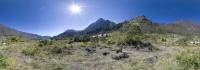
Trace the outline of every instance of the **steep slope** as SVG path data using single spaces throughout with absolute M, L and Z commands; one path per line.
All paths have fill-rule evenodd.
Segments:
M 171 33 L 186 34 L 199 34 L 200 32 L 200 24 L 189 20 L 179 20 L 181 21 L 177 21 L 173 23 L 167 24 L 157 24 L 155 27 L 154 25 L 155 31 L 166 32 Z
M 103 20 L 105 19 L 101 18 L 99 19 L 95 22 L 91 24 L 86 28 L 84 30 L 78 31 L 70 29 L 71 30 L 66 30 L 66 31 L 54 37 L 54 38 L 59 39 L 61 39 L 65 37 L 70 37 L 79 35 L 83 35 L 87 34 L 87 35 L 99 33 L 106 32 L 112 30 L 115 26 L 116 24 L 115 23 L 108 20 Z
M 139 24 L 142 31 L 145 32 L 152 32 L 153 28 L 153 22 L 144 16 L 138 16 L 136 17 L 132 20 L 129 22 L 134 22 Z
M 88 34 L 92 34 L 101 32 L 105 32 L 111 30 L 112 30 L 112 29 L 116 24 L 115 23 L 108 20 L 103 20 L 105 19 L 101 18 L 99 19 L 95 22 L 90 25 L 85 29 L 84 28 L 83 33 Z
M 143 32 L 147 32 L 151 33 L 154 32 L 165 33 L 169 33 L 184 34 L 200 34 L 200 24 L 196 22 L 189 20 L 179 20 L 173 23 L 164 24 L 160 23 L 155 23 L 150 20 L 144 16 L 138 16 L 133 19 L 128 22 L 134 22 L 139 24 L 141 28 L 141 29 Z
M 154 23 L 150 20 L 144 16 L 138 16 L 130 20 L 119 23 L 113 28 L 116 30 L 118 30 L 129 23 L 135 24 L 140 26 L 141 31 L 144 32 L 152 32 L 153 30 Z
M 170 23 L 166 24 L 152 22 L 151 20 L 144 16 L 138 16 L 134 18 L 133 19 L 116 24 L 115 23 L 108 20 L 104 20 L 103 18 L 98 19 L 97 21 L 93 23 L 83 30 L 81 31 L 72 30 L 68 30 L 62 33 L 57 36 L 56 36 L 53 38 L 59 37 L 61 38 L 66 37 L 70 37 L 79 35 L 83 35 L 88 34 L 86 35 L 101 33 L 112 31 L 118 30 L 122 30 L 121 29 L 123 26 L 128 24 L 129 23 L 133 23 L 139 25 L 142 32 L 145 33 L 168 33 L 185 34 L 200 34 L 200 24 L 197 23 L 192 21 L 184 20 L 178 21 L 174 23 Z
M 63 39 L 61 38 L 76 36 L 74 35 L 79 35 L 80 33 L 80 31 L 72 30 L 74 29 L 70 29 L 68 30 L 67 30 L 64 32 L 54 37 L 54 38 L 59 39 Z
M 47 36 L 41 36 L 34 34 L 23 32 L 13 29 L 4 25 L 0 24 L 0 37 L 13 36 L 22 37 L 30 39 L 45 39 L 50 37 Z

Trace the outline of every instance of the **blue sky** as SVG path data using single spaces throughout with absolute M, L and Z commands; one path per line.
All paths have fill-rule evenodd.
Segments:
M 126 20 L 128 20 L 136 16 L 143 15 L 147 16 L 147 17 L 155 22 L 159 22 L 164 23 L 173 22 L 177 20 L 187 19 L 188 20 L 192 20 L 200 22 L 200 0 L 0 0 L 0 23 L 16 29 L 21 31 L 38 34 L 41 35 L 48 35 L 53 36 L 63 32 L 68 29 L 74 29 L 79 30 L 83 29 L 88 26 L 91 22 L 93 22 L 99 18 L 109 19 L 110 20 L 116 22 L 120 22 Z M 73 2 L 82 6 L 82 12 L 79 14 L 71 14 L 71 13 L 68 9 L 68 8 L 72 3 Z

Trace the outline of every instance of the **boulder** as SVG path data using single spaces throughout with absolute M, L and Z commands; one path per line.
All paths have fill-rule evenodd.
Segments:
M 112 57 L 113 59 L 118 60 L 125 59 L 131 57 L 127 54 L 129 53 L 123 52 L 118 54 L 117 54 Z

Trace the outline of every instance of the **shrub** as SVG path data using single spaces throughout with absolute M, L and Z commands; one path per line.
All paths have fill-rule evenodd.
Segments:
M 186 70 L 191 70 L 189 69 L 195 70 L 199 70 L 200 68 L 200 53 L 193 52 L 189 51 L 185 52 L 184 52 L 180 54 L 176 57 L 177 61 L 180 65 L 181 66 Z
M 40 47 L 48 45 L 52 45 L 54 43 L 50 40 L 40 40 L 38 46 Z
M 64 66 L 64 63 L 57 59 L 51 59 L 47 65 L 48 66 L 48 70 L 63 70 Z
M 184 38 L 182 39 L 181 39 L 175 42 L 176 45 L 181 46 L 188 46 L 188 42 L 187 44 L 188 40 L 189 39 Z
M 7 57 L 6 57 L 2 55 L 0 55 L 0 68 L 7 68 L 9 65 L 7 61 Z
M 114 44 L 115 43 L 119 45 L 133 45 L 136 41 L 140 41 L 146 36 L 140 35 L 134 35 L 120 32 L 113 32 L 109 38 L 108 36 L 107 43 L 110 44 Z
M 18 42 L 19 41 L 16 37 L 12 37 L 11 40 L 11 42 Z
M 175 59 L 176 58 L 170 57 L 166 58 L 168 57 L 163 57 L 161 58 L 155 63 L 153 68 L 155 69 L 153 70 L 183 70 L 178 64 Z M 174 56 L 176 56 L 175 54 Z
M 22 54 L 23 53 L 28 56 L 41 56 L 41 57 L 47 54 L 47 53 L 40 48 L 35 46 L 30 46 L 32 47 L 27 47 L 22 50 Z
M 74 39 L 74 42 L 86 42 L 90 41 L 90 37 L 87 35 L 82 35 L 74 37 L 73 41 Z
M 166 38 L 162 38 L 161 40 L 162 42 L 166 42 L 167 41 Z
M 0 55 L 0 69 L 3 70 L 13 70 L 14 66 L 16 62 L 17 61 L 13 58 L 5 56 L 1 54 Z
M 175 55 L 170 56 L 172 57 L 166 57 L 168 58 L 164 57 L 162 58 L 158 61 L 157 62 L 154 66 L 155 70 L 200 70 L 200 52 L 193 50 L 186 50 L 188 51 L 183 51 Z

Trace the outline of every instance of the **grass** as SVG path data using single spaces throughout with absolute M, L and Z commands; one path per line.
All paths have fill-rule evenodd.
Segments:
M 0 69 L 3 70 L 13 70 L 15 65 L 16 65 L 16 59 L 15 59 L 11 57 L 3 56 L 5 55 L 0 54 Z
M 154 68 L 157 70 L 199 70 L 200 68 L 200 52 L 198 50 L 190 49 L 187 48 L 186 50 L 180 52 L 169 57 L 164 57 L 159 60 L 155 65 Z
M 9 46 L 5 49 L 0 49 L 0 53 L 3 53 L 3 55 L 0 55 L 0 70 L 15 70 L 16 66 L 21 65 L 25 66 L 24 70 L 26 70 L 26 67 L 30 69 L 27 70 L 58 70 L 73 69 L 73 67 L 78 68 L 84 68 L 102 70 L 117 70 L 115 69 L 124 70 L 200 70 L 200 56 L 199 47 L 176 47 L 179 48 L 183 48 L 174 51 L 178 53 L 170 53 L 170 55 L 165 54 L 161 53 L 162 51 L 169 52 L 164 50 L 163 50 L 155 52 L 145 52 L 137 51 L 140 53 L 136 55 L 130 55 L 131 57 L 127 59 L 123 60 L 113 60 L 108 56 L 103 56 L 103 59 L 96 57 L 96 58 L 92 55 L 96 53 L 91 53 L 86 57 L 83 53 L 84 48 L 98 45 L 103 46 L 105 45 L 109 47 L 113 46 L 112 47 L 111 49 L 115 50 L 119 43 L 127 43 L 130 41 L 129 36 L 125 34 L 117 31 L 110 34 L 111 35 L 110 37 L 106 37 L 104 41 L 92 42 L 94 41 L 76 42 L 72 40 L 43 40 L 41 41 L 37 40 L 23 41 L 25 42 L 15 41 L 9 42 L 12 44 L 8 44 L 4 46 Z M 177 35 L 176 34 L 174 38 L 170 38 L 174 35 L 168 34 L 170 35 L 154 35 L 156 39 L 157 42 L 161 44 L 166 43 L 172 46 L 171 42 L 178 42 L 176 41 L 177 39 L 180 43 L 184 43 L 186 41 L 180 41 L 182 39 L 178 39 L 175 37 L 179 35 Z M 158 59 L 154 62 L 148 62 L 147 60 L 148 56 L 153 55 L 151 54 L 158 55 Z M 73 50 L 69 51 L 73 53 L 70 55 L 66 54 L 69 50 L 67 49 L 71 49 Z M 149 36 L 151 37 L 147 43 L 152 41 L 154 40 L 150 34 Z M 17 61 L 16 58 L 20 59 L 25 61 Z M 83 50 L 74 51 L 74 49 L 81 49 Z M 29 58 L 32 61 L 28 62 Z M 16 67 L 19 69 L 22 67 Z M 20 55 L 18 55 L 14 54 L 16 53 Z M 135 38 L 132 39 L 135 40 Z M 177 37 L 180 38 L 182 37 Z M 122 45 L 125 46 L 127 45 Z M 137 57 L 140 56 L 142 57 Z
M 199 70 L 200 68 L 200 52 L 195 51 L 191 50 L 193 51 L 190 50 L 189 51 L 183 52 L 179 54 L 176 58 L 178 64 L 186 70 Z

